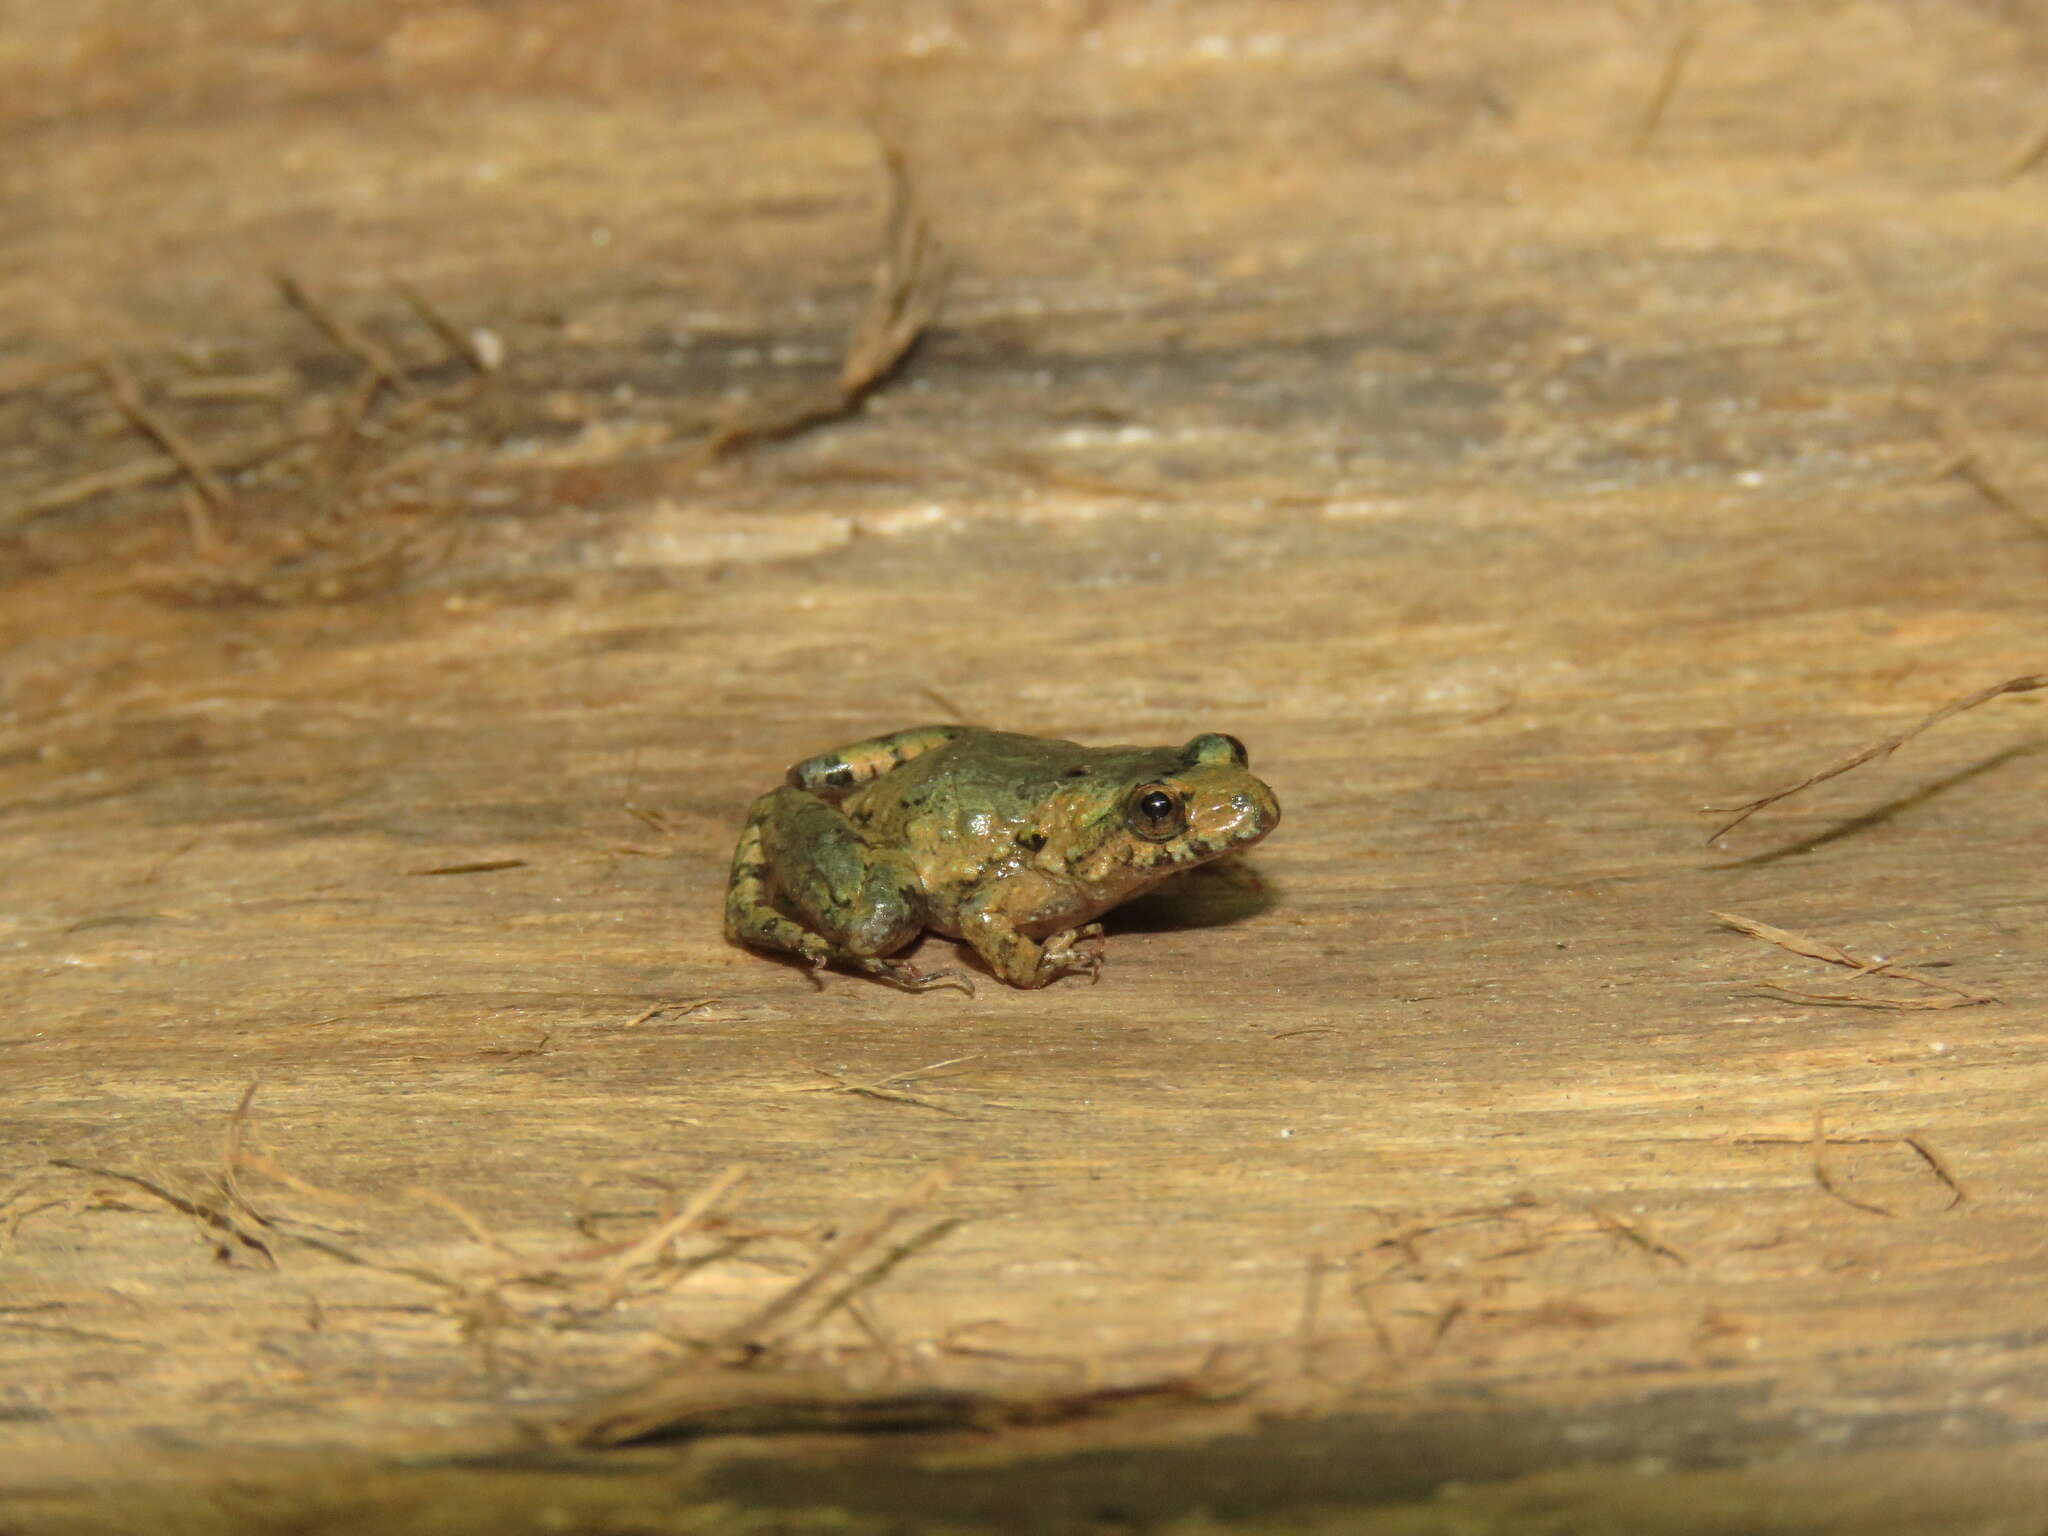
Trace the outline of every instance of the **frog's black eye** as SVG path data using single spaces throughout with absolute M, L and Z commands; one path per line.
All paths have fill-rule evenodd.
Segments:
M 1248 752 L 1239 738 L 1223 733 L 1207 733 L 1191 740 L 1181 751 L 1182 760 L 1189 765 L 1229 763 L 1240 768 L 1248 766 Z
M 1125 819 L 1130 830 L 1143 839 L 1156 842 L 1166 841 L 1183 831 L 1186 825 L 1185 809 L 1179 797 L 1157 784 L 1145 784 L 1134 790 L 1126 806 Z

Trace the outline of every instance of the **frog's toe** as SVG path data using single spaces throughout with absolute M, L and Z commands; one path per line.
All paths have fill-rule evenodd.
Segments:
M 1042 957 L 1047 982 L 1062 975 L 1087 973 L 1092 983 L 1098 982 L 1105 957 L 1104 929 L 1101 924 L 1091 922 L 1078 929 L 1056 936 L 1046 944 Z
M 953 968 L 935 972 L 919 974 L 914 983 L 915 989 L 921 992 L 944 986 L 953 986 L 969 996 L 974 996 L 976 992 L 974 981 L 967 973 Z
M 974 982 L 965 973 L 952 969 L 927 972 L 908 962 L 869 958 L 860 961 L 861 969 L 866 973 L 903 990 L 920 993 L 944 986 L 956 987 L 971 996 L 975 993 Z
M 1099 951 L 1073 952 L 1056 960 L 1057 967 L 1048 979 L 1069 975 L 1086 975 L 1092 985 L 1099 982 L 1104 958 Z

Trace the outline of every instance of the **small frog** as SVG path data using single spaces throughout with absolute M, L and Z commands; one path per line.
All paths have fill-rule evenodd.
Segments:
M 1065 974 L 1100 972 L 1103 929 L 1093 918 L 1178 872 L 1258 842 L 1278 824 L 1280 811 L 1271 789 L 1248 771 L 1245 747 L 1233 736 L 1203 733 L 1179 748 L 1102 748 L 959 725 L 931 725 L 890 733 L 797 763 L 782 786 L 756 799 L 735 853 L 726 905 L 726 931 L 734 941 L 795 954 L 815 968 L 837 963 L 913 992 L 948 984 L 973 992 L 972 980 L 957 971 L 928 972 L 889 957 L 927 929 L 965 940 L 999 979 L 1019 988 L 1038 988 Z

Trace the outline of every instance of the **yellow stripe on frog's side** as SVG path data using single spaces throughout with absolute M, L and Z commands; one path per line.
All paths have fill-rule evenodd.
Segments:
M 944 745 L 975 728 L 960 725 L 940 724 L 909 728 L 873 738 L 799 762 L 790 767 L 785 778 L 790 785 L 833 802 L 912 759 Z

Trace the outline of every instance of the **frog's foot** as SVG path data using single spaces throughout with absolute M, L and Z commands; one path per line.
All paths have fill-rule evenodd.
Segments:
M 867 974 L 903 990 L 920 993 L 944 986 L 956 987 L 971 996 L 976 993 L 972 979 L 963 972 L 951 969 L 927 972 L 908 962 L 865 957 L 850 962 Z
M 1041 956 L 1041 970 L 1046 982 L 1064 975 L 1087 973 L 1092 983 L 1098 982 L 1105 955 L 1104 929 L 1100 923 L 1088 923 L 1080 928 L 1055 935 L 1046 941 Z

